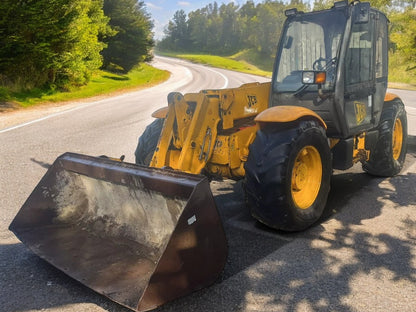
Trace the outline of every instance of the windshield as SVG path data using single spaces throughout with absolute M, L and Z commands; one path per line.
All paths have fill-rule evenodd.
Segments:
M 327 75 L 326 82 L 322 87 L 323 90 L 332 90 L 334 86 L 338 61 L 339 50 L 346 22 L 346 17 L 343 11 L 338 10 L 336 11 L 325 11 L 321 13 L 313 14 L 299 14 L 292 19 L 283 35 L 279 52 L 280 56 L 280 60 L 277 65 L 277 73 L 273 85 L 276 92 L 294 92 L 303 86 L 302 81 L 302 71 L 307 70 L 317 70 L 326 71 Z M 309 91 L 317 91 L 317 86 L 310 86 Z

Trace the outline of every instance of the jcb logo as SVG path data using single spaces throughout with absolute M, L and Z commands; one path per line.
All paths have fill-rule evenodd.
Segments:
M 255 95 L 247 95 L 248 101 L 248 105 L 250 108 L 255 105 L 257 104 L 257 99 Z
M 354 102 L 354 104 L 356 119 L 357 125 L 361 124 L 364 120 L 367 114 L 366 111 L 366 106 L 364 103 L 358 102 Z

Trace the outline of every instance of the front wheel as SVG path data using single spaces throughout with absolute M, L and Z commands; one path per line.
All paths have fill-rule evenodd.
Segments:
M 396 99 L 391 102 L 387 102 L 384 106 L 379 124 L 377 128 L 379 136 L 375 148 L 370 153 L 370 157 L 368 161 L 363 164 L 363 169 L 370 174 L 378 176 L 393 176 L 399 173 L 404 165 L 407 149 L 407 118 L 403 103 L 398 99 Z
M 148 125 L 143 133 L 139 138 L 137 147 L 135 151 L 135 163 L 142 165 L 149 166 L 153 155 L 156 149 L 159 138 L 163 127 L 164 119 L 155 119 L 152 123 Z
M 321 125 L 315 120 L 299 122 L 296 126 L 288 128 L 277 124 L 273 127 L 268 127 L 257 132 L 256 138 L 250 147 L 248 159 L 245 165 L 246 174 L 245 181 L 246 200 L 253 216 L 261 222 L 273 228 L 289 231 L 297 231 L 305 229 L 317 221 L 321 216 L 325 206 L 330 187 L 330 179 L 332 171 L 331 160 L 331 155 L 325 131 Z

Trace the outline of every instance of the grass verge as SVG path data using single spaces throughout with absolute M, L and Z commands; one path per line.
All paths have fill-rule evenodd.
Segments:
M 260 53 L 257 52 L 252 49 L 247 49 L 242 51 L 241 51 L 231 56 L 231 58 L 240 61 L 247 62 L 251 64 L 253 64 L 260 69 L 268 73 L 268 75 L 266 75 L 271 77 L 273 68 L 275 55 L 267 55 Z
M 238 54 L 235 56 L 220 56 L 205 54 L 185 54 L 177 52 L 162 52 L 158 51 L 158 54 L 188 60 L 192 62 L 197 63 L 208 65 L 215 67 L 231 70 L 246 73 L 267 77 L 271 77 L 271 72 L 269 71 L 263 70 L 256 66 L 248 62 L 242 58 L 237 58 Z
M 117 92 L 146 88 L 157 84 L 169 78 L 170 73 L 166 71 L 158 69 L 146 64 L 141 64 L 138 68 L 131 70 L 127 75 L 117 74 L 104 71 L 99 71 L 93 76 L 88 84 L 79 88 L 67 92 L 63 92 L 55 90 L 50 90 L 34 89 L 27 91 L 13 92 L 1 87 L 0 92 L 0 105 L 9 105 L 13 103 L 15 107 L 28 107 L 36 104 L 48 102 L 61 102 L 82 99 L 96 96 L 107 95 Z
M 173 57 L 189 60 L 196 63 L 206 64 L 215 67 L 233 70 L 267 77 L 271 77 L 274 59 L 275 58 L 262 55 L 252 50 L 245 50 L 230 56 L 219 56 L 203 54 L 186 54 L 178 52 L 162 52 L 158 51 L 158 54 Z M 395 55 L 390 56 L 389 77 L 389 87 L 393 88 L 411 90 L 416 90 L 416 80 L 412 71 L 409 70 L 408 65 L 402 64 L 401 58 Z
M 415 66 L 409 66 L 409 63 L 403 62 L 403 58 L 398 54 L 392 54 L 389 58 L 389 87 L 394 88 L 401 89 L 412 90 L 416 91 L 416 78 L 415 74 L 416 70 Z

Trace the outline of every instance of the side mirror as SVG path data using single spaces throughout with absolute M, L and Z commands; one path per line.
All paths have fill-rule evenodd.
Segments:
M 326 72 L 324 71 L 303 71 L 302 74 L 302 83 L 306 85 L 314 84 L 321 85 L 325 83 L 326 81 Z

